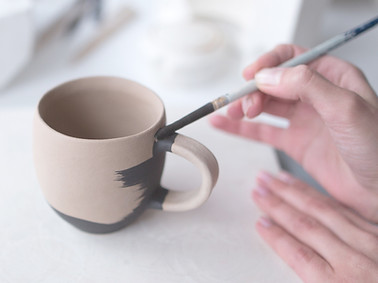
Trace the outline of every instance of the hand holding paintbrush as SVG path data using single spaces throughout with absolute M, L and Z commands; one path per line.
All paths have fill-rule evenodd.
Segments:
M 255 187 L 252 193 L 252 198 L 263 215 L 256 223 L 257 232 L 266 242 L 298 275 L 305 282 L 378 282 L 378 259 L 376 249 L 378 242 L 378 151 L 377 143 L 378 135 L 378 96 L 367 80 L 362 70 L 343 60 L 330 56 L 325 56 L 311 63 L 293 68 L 274 67 L 279 64 L 302 53 L 305 49 L 292 45 L 281 45 L 262 56 L 244 70 L 244 76 L 247 80 L 255 78 L 258 84 L 259 90 L 245 100 L 234 103 L 226 115 L 213 115 L 210 120 L 211 125 L 226 132 L 259 142 L 281 150 L 300 164 L 330 195 L 325 195 L 304 182 L 285 172 L 274 174 L 264 171 L 257 174 Z M 285 129 L 241 117 L 252 118 L 262 111 L 288 120 L 289 126 Z M 377 54 L 372 52 L 369 56 L 373 67 L 377 63 Z M 237 193 L 243 187 L 232 185 L 227 188 Z M 252 157 L 249 162 L 258 164 L 258 160 Z M 241 166 L 235 158 L 233 166 Z M 250 98 L 254 103 L 248 104 Z
M 238 99 L 257 90 L 257 88 L 255 80 L 250 80 L 242 87 L 238 91 L 231 92 L 219 97 L 173 123 L 162 128 L 156 133 L 155 138 L 158 140 L 169 136 L 179 129 L 193 122 Z M 291 67 L 302 64 L 306 64 L 345 43 L 378 24 L 378 17 L 376 17 L 361 25 L 336 36 L 318 45 L 312 49 L 280 65 L 282 67 Z

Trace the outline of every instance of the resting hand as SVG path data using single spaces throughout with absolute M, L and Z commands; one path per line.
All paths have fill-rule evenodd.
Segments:
M 282 173 L 276 178 L 269 174 L 262 172 L 257 177 L 258 188 L 253 192 L 253 198 L 257 205 L 267 216 L 263 216 L 256 225 L 257 230 L 262 237 L 274 250 L 299 276 L 304 282 L 378 282 L 378 227 L 367 222 L 350 210 L 334 200 L 321 194 L 317 191 L 286 173 Z
M 284 151 L 303 166 L 330 194 L 343 203 L 353 208 L 372 221 L 378 222 L 378 99 L 362 73 L 356 67 L 334 57 L 324 56 L 306 66 L 303 65 L 291 68 L 267 68 L 279 64 L 303 52 L 301 48 L 291 45 L 282 45 L 261 57 L 253 64 L 245 69 L 244 75 L 247 80 L 255 77 L 259 91 L 230 105 L 227 117 L 217 115 L 211 117 L 210 121 L 216 127 L 229 132 L 269 144 Z M 263 112 L 287 118 L 290 123 L 288 130 L 264 124 L 247 121 L 243 117 L 253 118 Z

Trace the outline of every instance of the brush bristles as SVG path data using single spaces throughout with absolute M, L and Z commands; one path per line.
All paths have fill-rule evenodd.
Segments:
M 212 103 L 210 102 L 201 107 L 180 119 L 175 122 L 160 129 L 159 129 L 155 135 L 155 140 L 160 140 L 165 138 L 173 134 L 179 129 L 213 112 L 214 111 L 214 107 Z
M 155 135 L 155 140 L 161 140 L 165 138 L 170 136 L 175 133 L 175 128 L 171 126 L 173 125 L 169 125 L 159 129 Z

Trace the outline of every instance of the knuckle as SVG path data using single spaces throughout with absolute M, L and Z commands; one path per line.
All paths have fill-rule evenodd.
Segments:
M 319 229 L 320 226 L 319 225 L 318 221 L 311 217 L 306 215 L 301 215 L 294 221 L 293 226 L 294 230 L 300 232 L 307 231 L 311 231 Z
M 295 67 L 293 67 L 291 77 L 291 83 L 292 83 L 298 86 L 302 86 L 302 88 L 306 88 L 312 81 L 315 75 L 313 70 L 311 70 L 308 66 L 304 65 L 299 65 Z
M 351 64 L 347 63 L 349 65 L 347 66 L 349 75 L 351 75 L 351 77 L 365 77 L 365 76 L 362 70 L 356 66 Z
M 293 255 L 294 261 L 288 264 L 295 270 L 295 271 L 300 272 L 299 268 L 303 266 L 303 265 L 307 266 L 311 266 L 312 268 L 322 272 L 323 275 L 326 280 L 327 278 L 327 282 L 333 278 L 334 273 L 330 265 L 325 261 L 321 259 L 320 258 L 318 254 L 311 249 L 305 246 L 301 246 L 297 248 L 294 251 Z
M 283 209 L 285 205 L 284 204 L 283 200 L 279 198 L 275 197 L 274 198 L 270 198 L 269 203 L 268 201 L 268 206 L 269 204 L 270 208 L 277 211 L 278 210 L 282 210 L 282 207 Z
M 326 200 L 322 200 L 311 197 L 306 202 L 306 207 L 307 207 L 312 211 L 317 211 L 326 212 L 330 210 L 331 209 L 330 205 Z
M 348 133 L 349 131 L 353 131 L 354 127 L 359 127 L 361 122 L 369 115 L 366 107 L 362 101 L 361 97 L 355 93 L 348 91 L 346 91 L 343 96 L 343 98 L 339 102 L 339 109 L 341 110 L 330 114 L 329 118 L 332 120 L 332 126 L 335 130 L 339 130 L 344 133 Z M 342 112 L 342 115 L 339 114 Z
M 361 111 L 364 111 L 362 103 L 362 99 L 360 96 L 353 92 L 352 92 L 348 94 L 350 95 L 345 96 L 345 97 L 341 103 L 343 104 L 343 110 L 344 114 L 343 116 L 348 118 L 349 120 L 354 121 L 360 116 Z
M 303 246 L 301 246 L 297 248 L 294 253 L 296 261 L 300 261 L 305 263 L 308 264 L 312 262 L 315 256 L 314 252 L 307 248 Z

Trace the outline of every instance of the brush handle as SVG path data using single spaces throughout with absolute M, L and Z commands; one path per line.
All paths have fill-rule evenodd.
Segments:
M 303 64 L 306 64 L 316 59 L 325 54 L 344 43 L 345 41 L 350 39 L 346 38 L 345 34 L 341 34 L 334 37 L 322 43 L 310 50 L 281 64 L 277 67 L 292 67 Z M 227 98 L 228 103 L 236 100 L 246 95 L 254 92 L 258 90 L 255 79 L 251 79 L 253 80 L 248 81 L 245 85 L 238 90 L 225 95 Z
M 175 122 L 159 130 L 155 136 L 157 140 L 173 134 L 177 130 L 197 120 L 230 103 L 258 90 L 255 79 L 252 79 L 239 89 L 221 96 Z M 303 64 L 306 64 L 314 60 L 354 38 L 360 34 L 378 24 L 378 17 L 376 17 L 361 25 L 336 36 L 320 44 L 308 51 L 281 64 L 277 67 L 292 67 Z
M 365 23 L 343 33 L 335 36 L 318 45 L 306 52 L 283 63 L 277 67 L 292 67 L 303 64 L 306 64 L 314 60 L 336 48 L 359 35 L 360 34 L 378 24 L 378 16 Z M 244 96 L 253 92 L 257 91 L 257 86 L 254 79 L 247 82 L 243 87 L 236 91 L 223 95 L 228 101 L 223 106 Z

